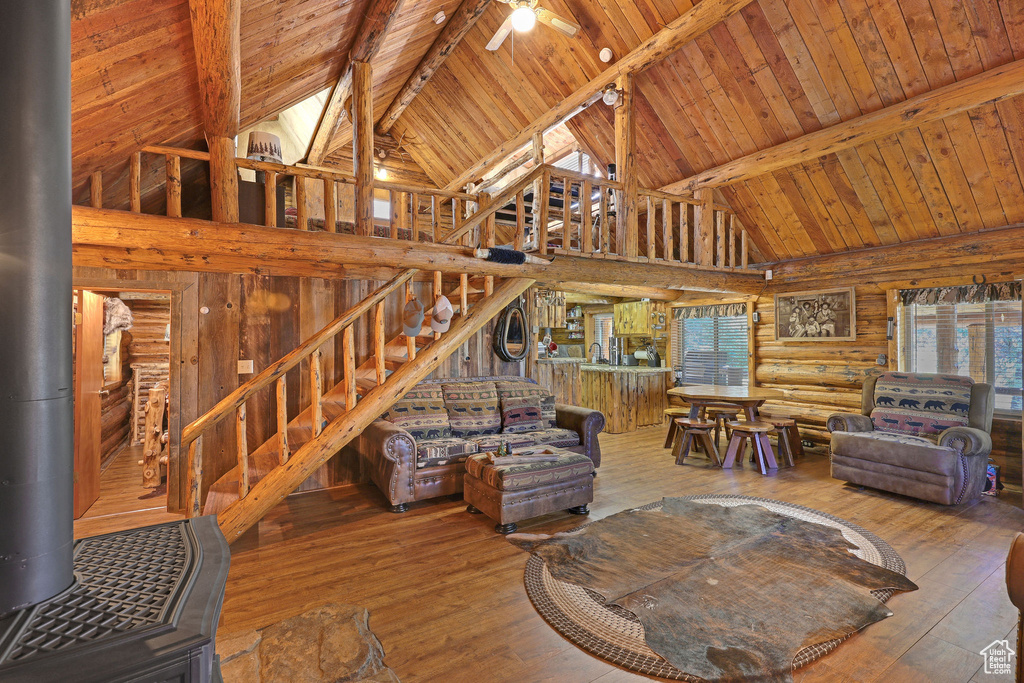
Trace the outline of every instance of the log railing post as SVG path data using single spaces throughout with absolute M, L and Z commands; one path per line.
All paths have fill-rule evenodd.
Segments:
M 689 239 L 690 235 L 689 220 L 689 204 L 680 201 L 679 206 L 679 242 L 680 262 L 685 263 L 689 262 L 689 257 L 690 243 Z
M 305 231 L 309 231 L 309 213 L 308 213 L 306 185 L 307 179 L 302 176 L 294 176 L 295 197 L 296 209 L 296 228 Z
M 714 254 L 713 250 L 714 224 L 713 194 L 711 188 L 702 188 L 695 193 L 695 197 L 699 202 L 695 210 L 694 253 L 694 264 L 708 266 L 713 265 Z
M 572 180 L 568 175 L 563 178 L 563 214 L 562 219 L 563 225 L 560 245 L 563 250 L 568 251 L 571 249 L 572 226 L 571 205 L 571 196 Z
M 581 242 L 580 244 L 582 253 L 589 255 L 593 252 L 592 207 L 592 186 L 590 180 L 586 180 L 582 182 L 580 191 L 579 208 L 581 228 Z
M 435 302 L 443 293 L 443 286 L 442 271 L 434 271 L 433 276 L 433 298 Z M 441 337 L 441 333 L 435 331 L 433 334 L 433 338 L 438 341 Z
M 601 187 L 599 197 L 599 225 L 600 229 L 599 233 L 598 248 L 606 257 L 610 252 L 611 247 L 610 230 L 610 226 L 608 212 L 608 197 L 607 193 L 603 187 Z
M 410 361 L 414 359 L 416 355 L 416 336 L 406 336 L 407 353 L 407 357 Z M 405 299 L 406 303 L 413 301 L 415 298 L 415 294 L 412 281 L 406 282 L 405 291 Z
M 646 232 L 646 257 L 650 260 L 654 260 L 656 256 L 655 224 L 656 224 L 655 204 L 653 199 L 649 194 L 646 198 L 647 219 Z
M 246 404 L 243 402 L 236 410 L 236 452 L 237 464 L 239 471 L 238 477 L 239 487 L 239 498 L 243 498 L 248 494 L 250 485 L 249 477 L 248 456 L 248 449 L 246 429 Z
M 730 213 L 728 223 L 728 246 L 727 267 L 735 267 L 736 263 L 736 252 L 735 229 L 735 214 Z
M 374 325 L 374 341 L 375 371 L 376 381 L 378 386 L 384 383 L 386 376 L 385 353 L 385 305 L 383 300 L 375 306 Z
M 202 460 L 202 434 L 189 444 L 188 455 L 188 472 L 186 498 L 186 515 L 191 518 L 201 516 L 201 490 L 203 465 Z
M 431 195 L 431 215 L 433 242 L 439 244 L 442 240 L 442 234 L 440 218 L 440 209 L 441 205 L 440 198 L 436 195 Z
M 288 432 L 287 393 L 286 376 L 282 375 L 276 382 L 276 411 L 278 438 L 278 442 L 280 454 L 280 463 L 283 464 L 287 462 L 290 456 Z
M 264 178 L 265 225 L 269 227 L 277 227 L 277 173 L 272 171 L 266 171 Z
M 482 228 L 482 237 L 480 246 L 484 248 L 491 248 L 495 246 L 496 240 L 496 215 L 493 213 L 485 219 Z M 491 296 L 493 292 L 494 282 L 494 275 L 487 275 L 484 279 L 484 291 L 486 296 Z M 492 196 L 485 194 L 481 194 L 481 198 L 479 206 L 479 210 L 483 210 L 489 207 L 493 200 Z
M 549 170 L 545 169 L 541 177 L 541 188 L 537 195 L 539 199 L 539 210 L 534 214 L 535 226 L 535 233 L 537 237 L 538 243 L 537 247 L 540 254 L 548 254 L 548 227 L 550 196 L 550 185 L 551 175 Z
M 409 217 L 410 225 L 410 237 L 411 241 L 421 241 L 421 237 L 418 218 L 420 201 L 420 197 L 418 193 L 410 193 Z
M 748 236 L 747 232 L 744 228 L 741 232 L 741 268 L 746 269 L 748 266 Z
M 468 274 L 462 273 L 460 276 L 460 318 L 466 317 L 468 313 Z
M 324 201 L 325 223 L 325 230 L 330 233 L 337 233 L 337 209 L 336 182 L 332 179 L 324 179 L 324 191 L 323 195 Z
M 717 261 L 716 265 L 721 268 L 726 266 L 725 257 L 726 252 L 725 229 L 725 212 L 720 210 L 715 212 L 716 233 Z
M 525 217 L 525 203 L 524 192 L 521 191 L 516 194 L 515 200 L 516 206 L 516 232 L 513 238 L 513 248 L 517 250 L 523 250 L 525 243 L 525 232 L 526 228 Z
M 103 201 L 102 196 L 103 192 L 102 183 L 102 171 L 97 170 L 92 172 L 90 176 L 90 203 L 93 208 L 103 208 Z
M 321 349 L 315 349 L 310 356 L 309 365 L 309 375 L 311 401 L 310 408 L 313 437 L 319 436 L 324 426 L 322 398 L 323 392 L 322 361 Z
M 141 211 L 141 153 L 137 151 L 131 154 L 129 164 L 129 190 L 130 210 L 137 213 Z
M 663 224 L 662 228 L 663 246 L 663 256 L 664 260 L 669 261 L 673 260 L 673 242 L 672 219 L 671 201 L 668 199 L 663 199 L 662 204 L 662 210 Z
M 180 157 L 173 155 L 166 155 L 166 193 L 167 215 L 173 217 L 182 217 L 181 193 L 182 189 L 180 165 Z
M 348 325 L 343 332 L 343 367 L 345 387 L 345 402 L 347 411 L 354 409 L 357 401 L 355 368 L 355 346 L 353 325 Z

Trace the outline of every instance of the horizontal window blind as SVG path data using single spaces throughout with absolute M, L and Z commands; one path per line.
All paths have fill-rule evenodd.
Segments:
M 748 385 L 748 331 L 746 315 L 692 318 L 678 318 L 673 321 L 674 331 L 672 354 L 673 367 L 681 376 L 683 384 L 710 384 L 722 386 Z
M 570 171 L 584 173 L 590 173 L 596 176 L 601 176 L 600 170 L 595 164 L 591 164 L 589 155 L 585 154 L 571 153 L 553 164 L 554 167 Z
M 600 357 L 610 361 L 609 344 L 612 331 L 613 317 L 612 313 L 603 313 L 593 315 L 594 325 L 594 339 L 601 347 Z M 589 359 L 591 355 L 588 348 L 587 358 Z
M 1022 407 L 1022 362 L 1021 301 L 994 301 L 985 303 L 965 303 L 926 305 L 918 304 L 900 305 L 899 310 L 899 368 L 904 371 L 953 374 L 972 377 L 975 381 L 991 383 L 996 387 L 996 412 L 1020 414 Z

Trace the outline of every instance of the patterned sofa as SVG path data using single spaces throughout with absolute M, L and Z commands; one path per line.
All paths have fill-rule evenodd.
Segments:
M 605 420 L 602 412 L 556 403 L 551 394 L 531 380 L 519 377 L 478 377 L 459 379 L 429 380 L 419 383 L 362 433 L 356 444 L 372 479 L 389 500 L 393 511 L 403 512 L 409 502 L 462 492 L 466 458 L 472 454 L 497 449 L 500 444 L 507 443 L 513 448 L 541 445 L 565 448 L 590 457 L 596 469 L 601 462 L 598 435 L 604 428 Z
M 827 425 L 831 435 L 831 471 L 834 478 L 925 500 L 950 505 L 975 500 L 982 492 L 992 443 L 990 434 L 994 407 L 994 388 L 988 384 L 974 382 L 971 378 L 938 374 L 889 372 L 869 379 L 863 385 L 861 414 L 836 413 L 828 418 Z

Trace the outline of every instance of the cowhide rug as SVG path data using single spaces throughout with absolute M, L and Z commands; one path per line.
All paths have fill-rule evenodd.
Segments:
M 666 497 L 660 509 L 623 511 L 574 531 L 547 536 L 517 534 L 507 537 L 513 544 L 542 558 L 553 578 L 588 588 L 636 615 L 644 627 L 647 646 L 679 670 L 710 681 L 791 681 L 795 653 L 808 646 L 847 636 L 893 613 L 868 591 L 883 589 L 910 591 L 918 587 L 905 576 L 857 558 L 839 530 L 773 512 L 756 504 L 727 507 Z

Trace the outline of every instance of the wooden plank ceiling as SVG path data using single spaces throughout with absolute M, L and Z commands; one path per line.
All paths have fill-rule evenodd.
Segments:
M 1021 0 L 760 0 L 636 78 L 640 185 L 657 188 L 736 158 L 863 115 L 1024 56 L 1024 5 Z M 1024 223 L 1024 98 L 1017 97 L 721 189 L 722 197 L 736 210 L 765 259 L 776 260 Z M 688 0 L 542 0 L 542 5 L 581 24 L 580 34 L 571 40 L 542 25 L 505 43 L 493 54 L 483 48 L 510 10 L 494 2 L 398 121 L 391 132 L 427 176 L 441 186 L 602 70 L 597 51 L 608 46 L 618 59 L 692 6 Z M 179 0 L 133 1 L 76 0 L 73 6 L 73 84 L 76 181 L 95 168 L 107 168 L 140 144 L 197 141 L 201 136 L 187 3 Z M 242 127 L 268 117 L 331 84 L 368 0 L 245 0 L 242 12 Z M 441 8 L 450 16 L 460 3 L 452 0 L 406 0 L 374 64 L 374 111 L 381 115 L 441 29 L 429 20 Z M 570 121 L 570 129 L 597 161 L 614 159 L 612 110 L 600 102 Z M 350 164 L 351 127 L 344 122 L 332 144 L 336 163 Z

